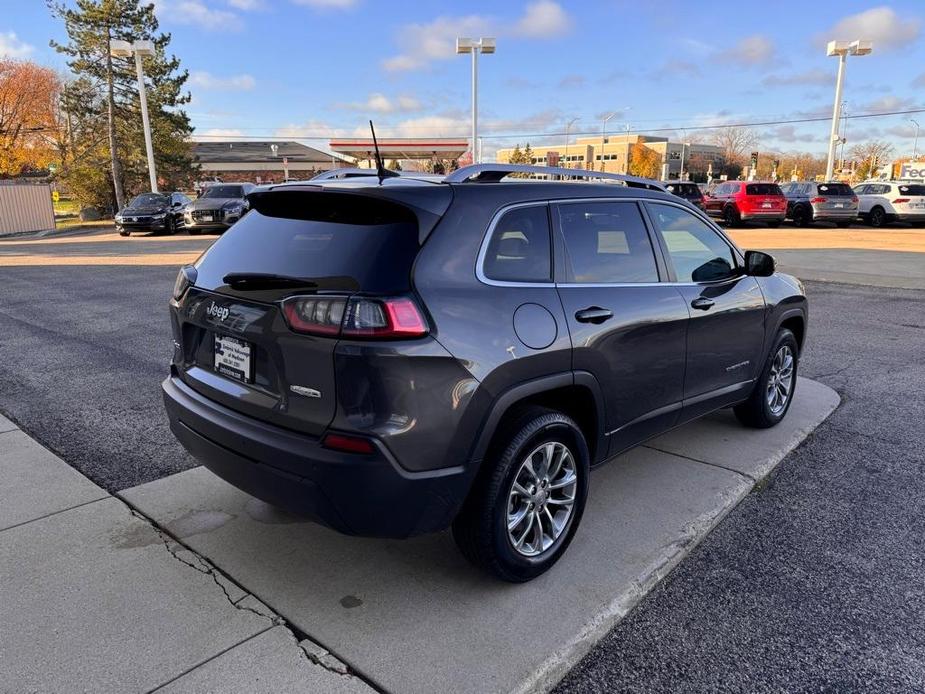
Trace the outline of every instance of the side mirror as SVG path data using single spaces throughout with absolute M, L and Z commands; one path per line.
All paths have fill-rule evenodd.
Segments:
M 770 276 L 775 272 L 775 262 L 773 257 L 765 252 L 750 250 L 745 252 L 745 274 L 751 276 L 765 277 Z

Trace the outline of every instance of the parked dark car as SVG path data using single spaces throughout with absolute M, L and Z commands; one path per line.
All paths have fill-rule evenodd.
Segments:
M 831 222 L 840 227 L 847 227 L 857 220 L 858 212 L 858 198 L 853 189 L 847 184 L 839 182 L 821 183 L 810 181 L 785 183 L 780 187 L 787 200 L 787 216 L 797 227 L 804 227 L 817 222 Z
M 174 234 L 178 228 L 182 228 L 184 223 L 183 210 L 190 200 L 187 196 L 178 192 L 171 193 L 144 193 L 137 196 L 124 208 L 115 215 L 116 228 L 121 236 L 129 236 L 131 232 L 163 233 Z
M 174 351 L 163 393 L 172 431 L 189 451 L 215 473 L 254 496 L 349 534 L 401 538 L 451 527 L 457 543 L 469 560 L 507 581 L 526 581 L 546 571 L 564 552 L 580 522 L 588 491 L 590 468 L 662 432 L 730 405 L 744 425 L 764 428 L 781 422 L 791 404 L 807 322 L 807 301 L 798 279 L 775 272 L 773 258 L 758 251 L 741 252 L 709 218 L 648 180 L 569 169 L 487 164 L 463 168 L 439 180 L 402 177 L 345 179 L 270 186 L 250 194 L 251 211 L 178 277 L 170 304 Z M 510 174 L 618 179 L 627 185 L 504 179 Z
M 701 209 L 705 209 L 705 199 L 700 187 L 695 182 L 675 181 L 664 181 L 663 184 L 666 190 L 671 193 L 686 200 L 695 206 Z
M 190 235 L 198 235 L 205 231 L 223 232 L 239 220 L 248 210 L 247 195 L 257 187 L 250 183 L 220 183 L 208 187 L 198 198 L 187 205 L 185 211 L 185 225 Z
M 746 221 L 765 221 L 769 227 L 779 227 L 785 217 L 787 209 L 787 202 L 779 186 L 774 182 L 726 181 L 717 186 L 705 199 L 705 210 L 712 217 L 720 219 L 727 226 L 734 226 Z

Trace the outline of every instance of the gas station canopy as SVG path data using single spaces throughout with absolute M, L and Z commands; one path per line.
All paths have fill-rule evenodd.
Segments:
M 383 160 L 398 159 L 459 159 L 469 148 L 468 141 L 464 139 L 435 138 L 421 139 L 399 138 L 378 138 L 378 146 Z M 357 139 L 331 140 L 328 147 L 335 153 L 361 159 L 372 159 L 376 155 L 372 138 L 355 138 Z

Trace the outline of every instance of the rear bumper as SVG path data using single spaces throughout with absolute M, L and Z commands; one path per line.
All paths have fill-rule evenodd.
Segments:
M 858 211 L 856 207 L 843 210 L 813 210 L 813 221 L 838 221 L 853 220 L 858 218 Z
M 754 210 L 747 212 L 740 212 L 740 219 L 745 220 L 779 221 L 784 221 L 786 212 L 782 211 L 767 210 L 767 211 Z
M 306 517 L 346 534 L 400 538 L 444 529 L 452 522 L 469 487 L 469 477 L 463 468 L 449 468 L 422 473 L 403 470 L 380 441 L 374 441 L 377 451 L 370 455 L 348 454 L 322 447 L 319 439 L 271 425 L 228 409 L 204 397 L 172 374 L 161 385 L 172 432 L 190 453 L 213 472 L 238 488 L 269 503 Z

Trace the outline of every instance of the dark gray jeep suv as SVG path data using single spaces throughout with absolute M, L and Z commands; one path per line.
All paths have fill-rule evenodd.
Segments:
M 791 402 L 807 319 L 807 302 L 798 280 L 775 272 L 772 258 L 760 252 L 743 253 L 699 210 L 650 181 L 594 172 L 510 165 L 476 165 L 437 179 L 363 177 L 272 186 L 250 194 L 250 211 L 178 278 L 170 307 L 175 351 L 163 391 L 172 431 L 190 452 L 219 476 L 261 499 L 351 534 L 400 538 L 450 527 L 468 559 L 508 581 L 526 581 L 548 569 L 564 552 L 579 525 L 588 492 L 590 468 L 657 434 L 712 411 L 731 406 L 745 425 L 768 428 L 783 419 Z M 510 179 L 507 174 L 599 179 L 606 182 Z

